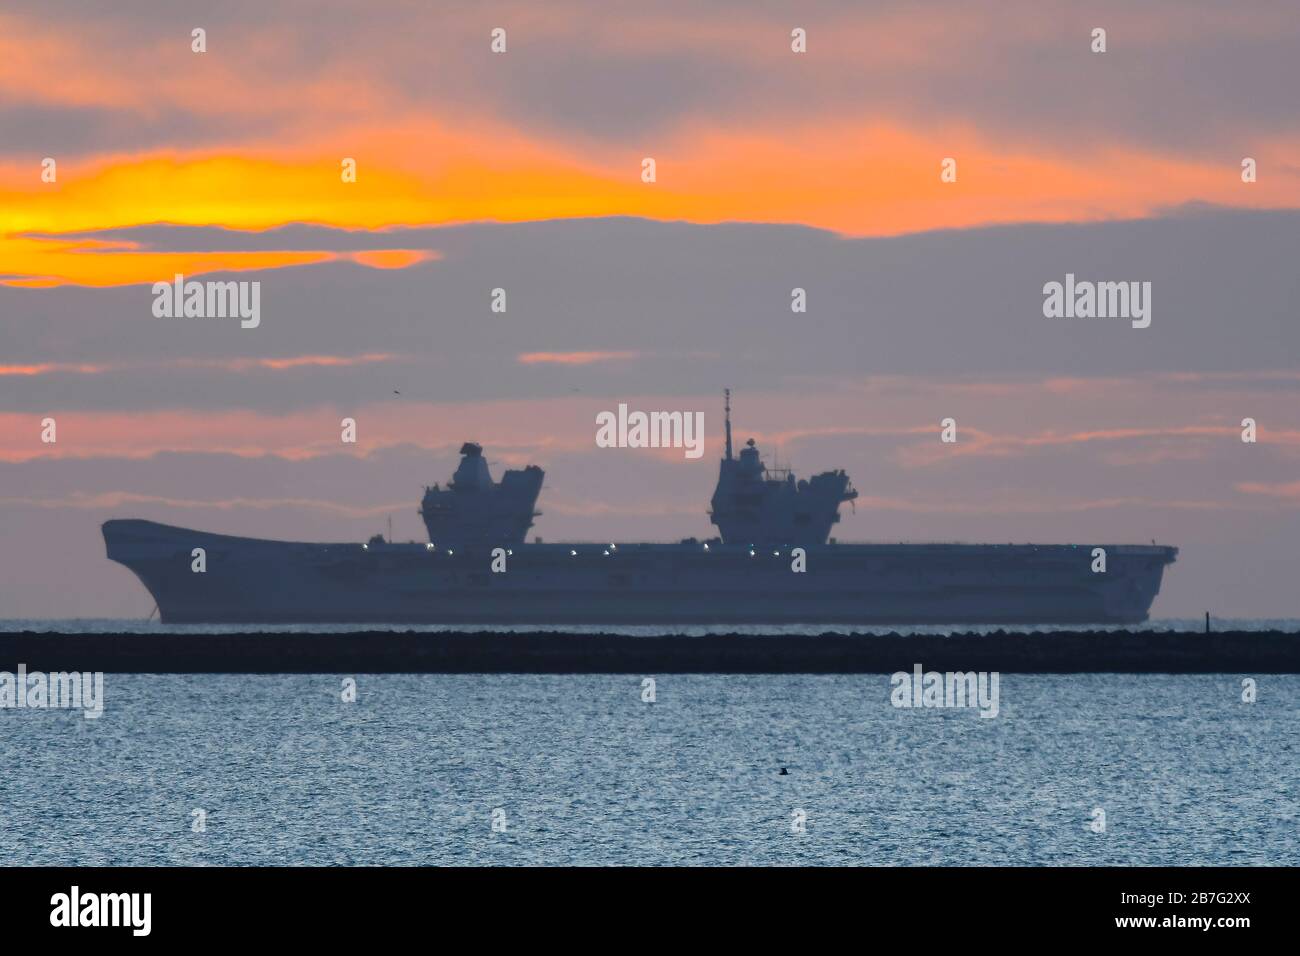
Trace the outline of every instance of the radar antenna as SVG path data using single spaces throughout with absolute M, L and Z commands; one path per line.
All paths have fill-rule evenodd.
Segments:
M 724 389 L 725 401 L 725 443 L 726 460 L 732 460 L 733 455 L 732 448 L 732 435 L 730 417 L 730 389 Z

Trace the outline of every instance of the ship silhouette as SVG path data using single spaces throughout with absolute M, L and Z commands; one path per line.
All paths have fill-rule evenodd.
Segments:
M 718 536 L 670 543 L 526 543 L 545 472 L 534 464 L 493 479 L 481 445 L 466 441 L 452 481 L 427 488 L 420 507 L 429 543 L 395 543 L 378 534 L 365 543 L 290 542 L 221 535 L 136 519 L 109 520 L 102 525 L 108 557 L 132 570 L 155 599 L 164 623 L 364 623 L 665 625 L 670 624 L 1129 624 L 1143 622 L 1178 549 L 1154 544 L 850 544 L 829 538 L 841 505 L 858 497 L 846 473 L 838 469 L 798 481 L 790 471 L 766 468 L 753 438 L 734 456 L 728 391 L 725 409 L 726 444 L 709 515 Z M 194 549 L 203 549 L 204 571 L 195 571 Z M 1104 552 L 1104 570 L 1098 571 L 1097 550 Z

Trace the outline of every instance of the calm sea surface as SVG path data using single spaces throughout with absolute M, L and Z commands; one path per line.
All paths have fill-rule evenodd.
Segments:
M 106 675 L 104 716 L 92 721 L 65 710 L 0 710 L 0 865 L 54 864 L 1300 864 L 1300 676 L 1257 675 L 1258 700 L 1243 704 L 1241 675 L 1001 675 L 999 716 L 982 720 L 974 710 L 895 709 L 888 676 L 660 676 L 649 704 L 638 675 L 357 675 L 357 700 L 343 702 L 341 676 Z M 1091 832 L 1095 809 L 1105 813 L 1105 832 Z M 206 831 L 194 832 L 197 809 L 205 812 Z

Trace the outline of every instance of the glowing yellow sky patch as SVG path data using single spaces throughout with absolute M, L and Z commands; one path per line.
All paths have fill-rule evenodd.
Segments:
M 338 254 L 327 252 L 217 252 L 171 253 L 98 251 L 82 242 L 71 243 L 54 240 L 20 239 L 0 237 L 0 275 L 18 276 L 0 280 L 5 285 L 35 288 L 72 284 L 95 287 L 103 287 L 169 281 L 177 274 L 190 276 L 219 271 L 251 271 L 310 264 L 333 260 Z
M 262 230 L 290 222 L 316 222 L 367 228 L 412 221 L 433 208 L 427 199 L 412 211 L 406 204 L 420 195 L 422 183 L 409 175 L 369 167 L 355 184 L 341 182 L 340 161 L 279 161 L 243 156 L 224 155 L 208 157 L 159 156 L 145 159 L 115 158 L 88 169 L 60 166 L 58 182 L 44 185 L 35 175 L 27 176 L 27 185 L 15 187 L 12 167 L 1 180 L 9 185 L 0 190 L 0 225 L 5 233 L 39 232 L 64 233 L 152 223 L 225 226 L 234 229 Z
M 513 53 L 491 67 L 512 70 L 517 58 L 581 42 L 589 54 L 671 68 L 685 57 L 735 63 L 739 79 L 752 70 L 783 71 L 807 84 L 807 110 L 757 97 L 743 103 L 702 89 L 651 127 L 612 142 L 609 130 L 501 109 L 529 72 L 479 94 L 412 86 L 404 69 L 435 35 L 451 47 L 473 34 L 488 57 L 480 12 L 451 5 L 397 5 L 385 31 L 357 30 L 323 53 L 300 40 L 294 19 L 268 10 L 254 27 L 214 35 L 212 53 L 192 54 L 187 30 L 110 16 L 78 25 L 45 15 L 0 12 L 0 99 L 32 111 L 86 111 L 87 121 L 147 136 L 136 152 L 87 153 L 40 142 L 5 143 L 0 164 L 0 282 L 29 286 L 134 284 L 219 270 L 271 269 L 343 258 L 374 268 L 404 268 L 425 260 L 412 250 L 163 253 L 65 242 L 59 236 L 159 222 L 259 231 L 295 222 L 362 230 L 490 220 L 508 222 L 620 215 L 703 223 L 730 221 L 802 224 L 856 237 L 1008 223 L 1088 221 L 1146 216 L 1191 201 L 1252 208 L 1300 208 L 1294 128 L 1279 136 L 1254 130 L 1226 153 L 1181 153 L 1155 139 L 1143 146 L 1106 129 L 1059 135 L 1005 115 L 1010 103 L 971 110 L 966 127 L 946 119 L 950 111 L 919 111 L 879 72 L 899 80 L 1001 76 L 1000 51 L 1038 51 L 1053 70 L 1072 70 L 1084 84 L 1095 61 L 1056 61 L 1070 42 L 1059 18 L 991 14 L 954 5 L 939 18 L 905 7 L 818 10 L 808 57 L 791 55 L 785 15 L 697 10 L 687 17 L 646 7 L 606 18 L 565 2 L 543 17 L 509 2 Z M 1163 10 L 1126 10 L 1122 28 L 1128 50 L 1194 43 L 1208 34 L 1241 45 L 1270 39 L 1291 26 L 1290 10 L 1238 12 L 1225 9 L 1173 23 Z M 1238 148 L 1259 160 L 1259 182 L 1241 183 Z M 41 182 L 39 161 L 47 150 L 58 156 L 57 182 Z M 958 161 L 958 182 L 940 183 L 939 163 L 946 156 Z M 658 182 L 641 182 L 641 161 L 656 159 Z M 340 176 L 344 157 L 356 160 L 356 182 Z M 580 104 L 555 103 L 572 118 Z M 87 141 L 131 142 L 127 135 Z
M 389 249 L 387 250 L 366 250 L 352 253 L 350 257 L 353 261 L 371 268 L 387 270 L 406 268 L 424 261 L 437 258 L 437 254 L 429 251 L 408 249 Z
M 487 175 L 475 168 L 446 170 L 430 182 L 407 173 L 364 165 L 356 183 L 342 182 L 339 161 L 283 161 L 227 156 L 195 159 L 161 158 L 119 161 L 81 174 L 64 166 L 55 184 L 43 184 L 33 175 L 22 188 L 0 188 L 0 276 L 10 285 L 43 286 L 66 284 L 109 286 L 169 280 L 176 272 L 191 276 L 214 271 L 243 271 L 309 264 L 345 257 L 374 268 L 401 269 L 436 256 L 423 250 L 366 250 L 355 254 L 316 251 L 160 253 L 123 248 L 123 244 L 95 244 L 82 239 L 58 239 L 58 235 L 154 223 L 263 230 L 297 221 L 356 229 L 485 219 L 520 220 L 567 215 L 576 206 L 580 215 L 614 213 L 631 204 L 598 198 L 612 191 L 582 177 L 554 172 L 506 171 Z M 0 182 L 13 182 L 12 170 L 4 170 Z
M 878 236 L 1005 223 L 1086 221 L 1139 217 L 1189 201 L 1256 207 L 1300 207 L 1300 178 L 1279 176 L 1244 185 L 1234 167 L 1132 150 L 1106 149 L 1067 155 L 992 145 L 970 130 L 923 134 L 895 127 L 843 124 L 780 131 L 702 129 L 680 133 L 655 153 L 657 182 L 642 183 L 640 153 L 578 156 L 556 146 L 478 131 L 405 126 L 355 133 L 362 156 L 397 158 L 403 168 L 374 159 L 359 159 L 357 182 L 343 182 L 338 158 L 219 156 L 119 158 L 86 168 L 61 167 L 58 183 L 44 185 L 30 169 L 19 187 L 16 168 L 0 168 L 0 228 L 0 275 L 11 285 L 117 285 L 168 280 L 175 274 L 271 269 L 347 258 L 374 268 L 404 268 L 430 257 L 420 250 L 155 252 L 120 243 L 95 243 L 62 235 L 161 222 L 257 231 L 296 222 L 363 230 L 489 220 L 509 222 L 619 215 L 704 223 L 739 221 L 806 224 L 850 236 Z M 949 155 L 957 161 L 957 183 L 940 182 L 940 162 Z M 1278 143 L 1255 151 L 1280 156 L 1289 146 Z

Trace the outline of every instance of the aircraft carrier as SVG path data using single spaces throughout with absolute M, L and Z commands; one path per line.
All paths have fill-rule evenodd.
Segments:
M 163 623 L 426 623 L 464 625 L 1017 624 L 1135 624 L 1146 620 L 1166 567 L 1176 559 L 1176 547 L 1131 544 L 906 544 L 838 543 L 830 535 L 842 505 L 858 497 L 844 471 L 827 471 L 804 481 L 765 466 L 753 439 L 734 455 L 728 395 L 725 452 L 709 513 L 718 535 L 669 543 L 526 543 L 544 475 L 537 466 L 507 471 L 495 482 L 479 444 L 465 443 L 459 467 L 446 487 L 427 487 L 420 511 L 429 535 L 428 543 L 395 543 L 377 534 L 367 542 L 307 543 L 228 536 L 136 519 L 110 520 L 102 525 L 109 558 L 130 568 L 154 597 Z

